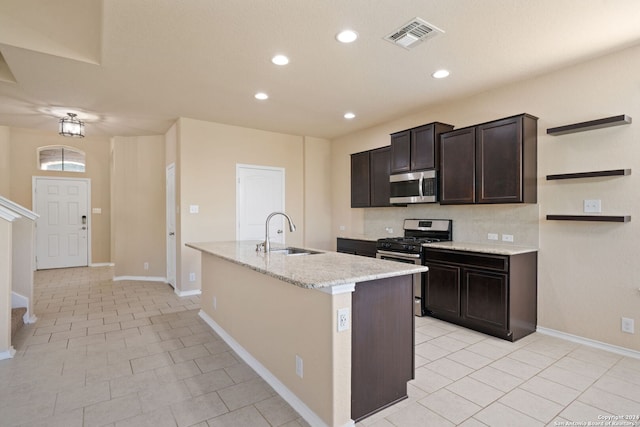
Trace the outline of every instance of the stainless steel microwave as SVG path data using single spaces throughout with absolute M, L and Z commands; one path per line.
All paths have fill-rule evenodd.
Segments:
M 390 204 L 396 204 L 429 203 L 433 203 L 437 202 L 437 174 L 435 170 L 428 170 L 424 171 L 390 175 Z

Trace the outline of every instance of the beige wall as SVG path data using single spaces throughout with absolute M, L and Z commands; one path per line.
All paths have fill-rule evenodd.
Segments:
M 143 276 L 159 278 L 166 278 L 165 205 L 165 136 L 148 136 L 146 137 L 115 137 L 112 141 L 112 186 L 114 197 L 112 205 L 114 258 L 115 268 L 114 273 L 116 277 L 127 276 Z M 149 270 L 144 269 L 144 263 L 148 263 Z
M 180 266 L 177 287 L 181 291 L 200 289 L 200 258 L 198 252 L 183 245 L 188 242 L 236 240 L 236 164 L 246 164 L 285 168 L 285 201 L 286 211 L 299 226 L 296 232 L 286 234 L 287 244 L 302 245 L 307 234 L 307 222 L 315 227 L 309 238 L 315 244 L 324 244 L 320 236 L 329 234 L 327 209 L 316 211 L 305 210 L 305 182 L 314 189 L 323 186 L 327 179 L 325 173 L 328 167 L 328 143 L 317 139 L 310 139 L 305 146 L 304 137 L 181 118 L 178 125 L 177 159 L 178 163 L 179 187 L 180 212 L 178 237 Z M 318 165 L 305 171 L 305 147 L 314 155 L 319 154 Z M 321 189 L 324 200 L 318 199 L 317 203 L 329 206 L 328 192 Z M 199 205 L 199 214 L 189 214 L 189 205 Z M 189 272 L 196 273 L 197 280 L 193 283 L 188 281 Z
M 203 253 L 203 276 L 206 281 L 202 288 L 202 310 L 217 323 L 328 425 L 333 426 L 345 426 L 350 421 L 351 403 L 351 330 L 338 333 L 334 314 L 338 308 L 351 306 L 351 293 L 331 295 L 315 290 L 301 288 L 213 256 Z M 296 354 L 303 359 L 303 378 L 296 376 Z M 215 295 L 217 301 L 215 311 L 212 302 Z
M 10 185 L 11 181 L 10 166 L 10 128 L 5 126 L 0 126 L 0 195 L 9 198 L 10 194 Z
M 92 214 L 91 221 L 91 263 L 107 263 L 111 261 L 110 246 L 110 229 L 111 221 L 110 214 L 111 208 L 109 162 L 109 148 L 110 144 L 108 138 L 88 136 L 80 139 L 63 137 L 54 132 L 46 132 L 35 130 L 16 128 L 10 128 L 10 192 L 6 197 L 27 208 L 32 210 L 32 176 L 46 176 L 72 178 L 88 178 L 91 182 L 91 208 L 101 208 L 102 214 Z M 86 173 L 42 171 L 38 169 L 37 160 L 37 148 L 50 145 L 63 145 L 78 148 L 86 153 Z
M 0 353 L 7 352 L 11 346 L 11 297 L 11 284 L 12 276 L 11 272 L 12 266 L 12 223 L 0 218 Z
M 640 198 L 636 197 L 640 178 L 640 128 L 637 124 L 555 137 L 546 135 L 546 128 L 621 114 L 640 119 L 640 47 L 635 47 L 525 81 L 511 84 L 467 98 L 429 108 L 419 113 L 332 141 L 333 235 L 345 234 L 378 233 L 387 224 L 396 228 L 395 234 L 399 234 L 403 215 L 451 216 L 455 218 L 454 231 L 456 240 L 486 241 L 486 231 L 514 234 L 516 243 L 530 242 L 537 226 L 539 235 L 538 322 L 540 326 L 639 351 L 638 335 L 623 334 L 620 329 L 620 316 L 632 317 L 639 324 L 640 295 L 637 279 L 640 275 L 640 265 L 637 261 L 637 249 L 640 242 Z M 349 154 L 389 144 L 389 133 L 436 120 L 452 124 L 458 128 L 525 112 L 538 116 L 538 205 L 523 207 L 518 205 L 493 207 L 473 206 L 446 208 L 438 206 L 366 210 L 349 208 Z M 546 221 L 546 214 L 582 214 L 582 199 L 602 199 L 603 214 L 632 216 L 632 222 L 624 224 Z M 547 182 L 546 174 L 610 169 L 631 168 L 635 172 L 629 177 Z M 455 85 L 453 76 L 441 84 Z M 338 231 L 341 224 L 348 229 L 344 232 Z M 532 211 L 540 211 L 532 221 Z
M 330 232 L 331 226 L 331 145 L 328 140 L 309 137 L 304 137 L 304 246 L 327 250 L 333 248 L 333 240 Z

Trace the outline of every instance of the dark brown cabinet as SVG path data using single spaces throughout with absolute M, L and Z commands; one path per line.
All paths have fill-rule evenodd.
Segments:
M 537 323 L 537 252 L 529 252 L 513 255 L 499 255 L 451 250 L 427 248 L 424 254 L 429 271 L 423 274 L 426 295 L 425 304 L 428 315 L 511 341 L 519 339 L 535 331 Z
M 385 207 L 390 206 L 390 187 L 389 183 L 390 167 L 390 154 L 391 150 L 389 146 L 381 148 L 353 154 L 351 156 L 351 207 L 355 208 L 368 207 Z
M 439 140 L 440 134 L 452 130 L 453 126 L 436 122 L 391 134 L 391 174 L 430 169 L 438 169 L 439 157 Z
M 441 136 L 440 159 L 440 204 L 470 204 L 475 202 L 475 131 L 475 127 L 465 128 L 446 133 Z
M 522 114 L 517 116 L 506 118 L 446 133 L 441 136 L 440 148 L 441 196 L 440 200 L 442 204 L 499 203 L 537 203 L 537 118 L 527 114 Z
M 376 241 L 370 240 L 352 239 L 339 237 L 337 240 L 337 252 L 370 257 L 375 258 L 376 256 Z
M 407 382 L 414 378 L 414 345 L 413 284 L 411 275 L 407 275 L 357 283 L 352 296 L 352 327 L 351 418 L 357 422 L 397 402 L 407 398 Z

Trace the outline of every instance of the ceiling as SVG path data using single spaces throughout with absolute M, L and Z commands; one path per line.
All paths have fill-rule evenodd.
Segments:
M 73 111 L 87 122 L 87 136 L 127 136 L 164 134 L 178 116 L 299 135 L 333 138 L 414 112 L 435 104 L 550 71 L 640 43 L 640 1 L 629 0 L 275 0 L 1 0 L 0 5 L 0 125 L 57 131 L 57 117 Z M 382 38 L 417 16 L 445 31 L 409 50 L 394 45 Z M 346 27 L 357 31 L 360 39 L 348 45 L 336 42 L 335 34 Z M 274 54 L 286 54 L 290 64 L 281 67 L 270 63 Z M 452 75 L 439 81 L 430 76 L 439 68 L 447 68 Z M 258 90 L 269 94 L 269 99 L 261 102 L 253 97 Z M 347 110 L 357 114 L 351 121 L 342 117 Z

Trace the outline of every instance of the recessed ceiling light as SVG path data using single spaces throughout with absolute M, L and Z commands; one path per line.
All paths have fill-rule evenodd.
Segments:
M 353 42 L 358 38 L 358 34 L 355 31 L 351 30 L 344 30 L 337 34 L 336 37 L 337 40 L 343 43 L 349 43 Z
M 269 98 L 269 97 L 266 93 L 260 92 L 259 92 L 255 94 L 255 98 L 259 100 L 265 100 Z
M 351 112 L 348 112 L 344 114 L 344 118 L 349 120 L 355 118 L 355 114 Z
M 272 62 L 277 65 L 287 65 L 289 62 L 289 58 L 284 55 L 276 55 L 272 58 Z
M 437 79 L 445 78 L 449 76 L 449 71 L 444 69 L 440 69 L 442 70 L 438 70 L 433 73 L 432 76 L 433 77 Z

